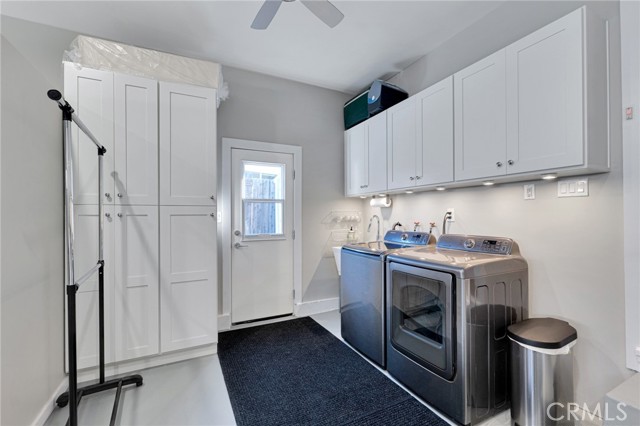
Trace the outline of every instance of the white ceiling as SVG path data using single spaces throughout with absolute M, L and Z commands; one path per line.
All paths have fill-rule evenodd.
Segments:
M 346 16 L 334 29 L 329 28 L 298 2 L 282 4 L 270 27 L 265 31 L 252 30 L 249 26 L 263 2 L 246 0 L 218 1 L 1 1 L 0 12 L 5 15 L 66 29 L 83 34 L 186 56 L 218 62 L 224 65 L 246 69 L 349 93 L 356 93 L 377 78 L 389 78 L 496 8 L 502 1 L 462 1 L 334 0 L 333 4 Z

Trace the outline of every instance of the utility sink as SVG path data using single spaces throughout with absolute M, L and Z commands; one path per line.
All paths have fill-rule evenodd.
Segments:
M 338 246 L 336 247 L 332 247 L 334 257 L 338 273 L 338 275 L 341 275 L 341 252 L 342 246 Z

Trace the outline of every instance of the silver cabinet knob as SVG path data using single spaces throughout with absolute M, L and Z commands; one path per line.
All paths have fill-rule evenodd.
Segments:
M 420 180 L 422 177 L 423 176 L 416 176 L 416 180 Z
M 412 176 L 408 178 L 411 180 L 409 181 L 412 181 L 416 178 Z
M 104 194 L 107 199 L 111 199 L 111 194 L 107 192 L 107 193 Z
M 216 215 L 216 213 L 212 213 L 214 212 L 210 213 L 211 218 L 212 217 L 215 217 Z
M 238 249 L 246 247 L 248 247 L 248 245 L 244 245 L 238 242 L 237 241 L 234 245 L 235 248 Z
M 107 218 L 111 218 L 111 214 L 107 212 L 106 214 L 105 212 L 105 217 Z
M 503 163 L 498 161 L 497 163 L 496 161 L 496 166 L 498 167 L 502 167 Z
M 122 198 L 124 196 L 120 193 L 118 193 L 117 196 L 118 198 Z
M 215 201 L 215 197 L 216 196 L 212 195 L 210 197 L 211 200 Z
M 508 165 L 513 165 L 514 163 L 514 161 L 512 160 L 508 160 Z
M 120 218 L 123 216 L 122 213 L 117 213 L 117 216 Z

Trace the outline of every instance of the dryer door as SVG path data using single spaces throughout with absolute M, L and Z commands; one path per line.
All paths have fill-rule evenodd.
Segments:
M 388 273 L 390 316 L 389 341 L 394 348 L 424 367 L 448 380 L 454 377 L 455 370 L 454 360 L 456 342 L 455 337 L 455 279 L 451 274 L 390 262 Z

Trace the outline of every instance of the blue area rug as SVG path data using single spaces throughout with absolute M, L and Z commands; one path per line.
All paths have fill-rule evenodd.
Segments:
M 304 425 L 333 426 L 337 425 L 370 426 L 392 425 L 397 426 L 443 426 L 447 424 L 316 322 L 309 318 L 303 318 L 268 325 L 221 333 L 219 337 L 218 351 L 223 373 L 238 426 Z

